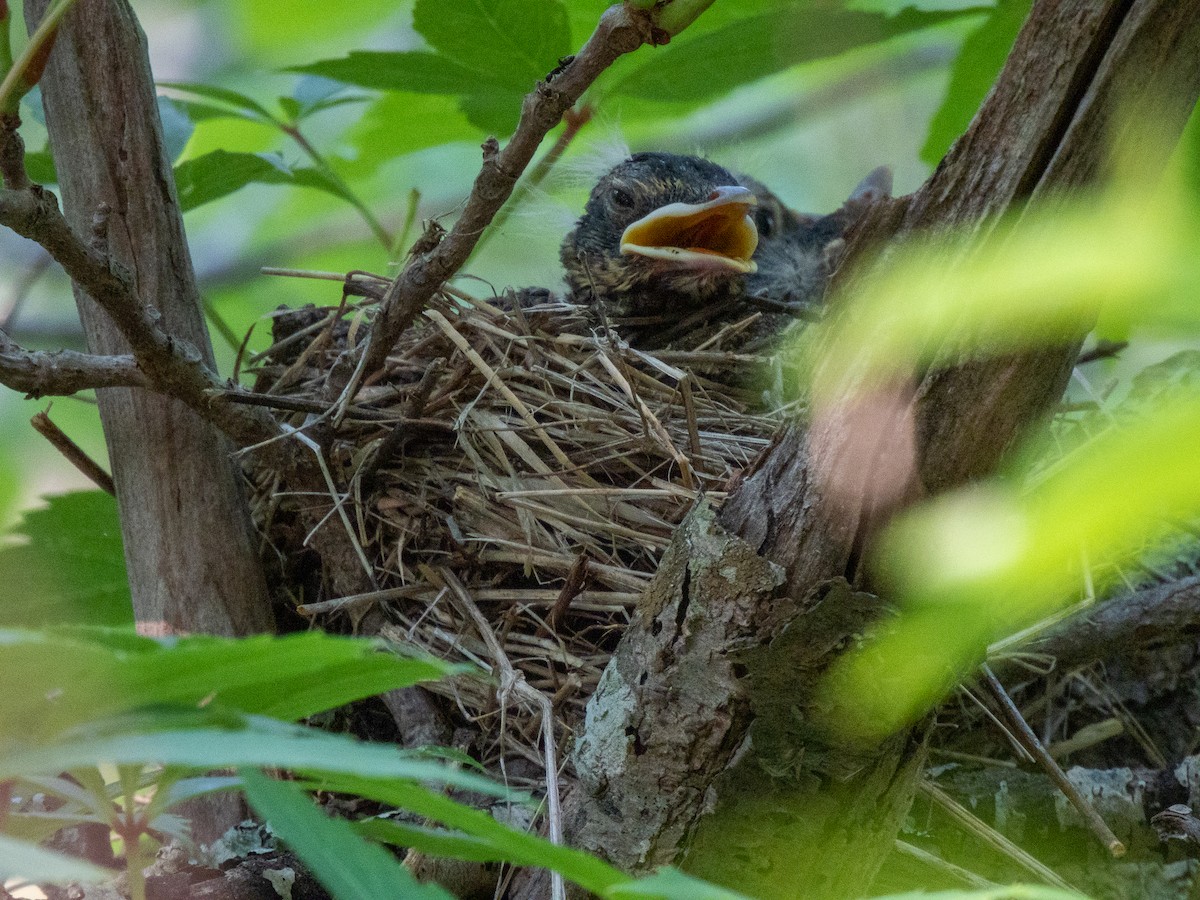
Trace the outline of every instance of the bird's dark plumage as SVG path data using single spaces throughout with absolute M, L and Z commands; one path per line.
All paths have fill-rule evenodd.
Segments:
M 561 256 L 571 293 L 578 302 L 596 305 L 629 341 L 648 348 L 665 346 L 681 334 L 680 324 L 731 323 L 761 308 L 768 322 L 754 333 L 778 333 L 794 313 L 816 306 L 823 296 L 843 234 L 869 204 L 890 192 L 890 173 L 883 169 L 872 172 L 840 210 L 827 216 L 797 215 L 761 184 L 701 158 L 663 153 L 638 153 L 615 167 L 597 183 L 577 224 L 562 245 Z

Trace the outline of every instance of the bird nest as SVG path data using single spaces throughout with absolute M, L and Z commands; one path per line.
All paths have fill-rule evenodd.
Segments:
M 585 309 L 542 292 L 484 302 L 452 290 L 433 302 L 392 352 L 385 375 L 361 390 L 343 423 L 322 440 L 349 528 L 378 589 L 357 597 L 304 598 L 299 611 L 323 619 L 371 608 L 385 613 L 384 636 L 442 658 L 481 667 L 494 678 L 454 678 L 429 687 L 452 698 L 457 714 L 480 729 L 472 747 L 487 766 L 523 759 L 543 765 L 537 730 L 551 708 L 559 741 L 569 737 L 678 524 L 701 494 L 718 504 L 740 472 L 766 447 L 782 413 L 765 414 L 746 385 L 761 359 L 724 352 L 710 334 L 700 349 L 642 352 L 593 320 Z M 356 310 L 339 307 L 277 313 L 275 346 L 259 356 L 259 390 L 273 395 L 297 428 L 335 397 L 346 376 L 344 348 L 362 336 Z M 263 528 L 285 556 L 300 551 L 276 502 L 290 490 L 277 474 L 259 473 L 258 494 Z M 328 510 L 329 495 L 312 500 Z M 510 689 L 523 676 L 523 695 Z

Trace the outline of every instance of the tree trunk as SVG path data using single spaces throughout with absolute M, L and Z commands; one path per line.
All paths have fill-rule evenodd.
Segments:
M 142 301 L 157 308 L 171 333 L 193 343 L 211 364 L 212 352 L 184 231 L 169 161 L 166 157 L 144 36 L 126 0 L 80 0 L 65 16 L 41 86 L 65 214 L 77 233 L 86 236 L 108 211 L 106 224 L 96 226 L 114 261 L 133 271 Z M 116 487 L 135 614 L 140 631 L 151 634 L 198 632 L 229 636 L 268 631 L 273 627 L 265 581 L 255 547 L 241 475 L 226 438 L 178 402 L 140 390 L 106 389 L 96 392 Z M 129 349 L 104 313 L 76 286 L 76 300 L 91 351 L 104 354 L 126 353 Z M 26 21 L 36 24 L 49 4 L 47 0 L 26 0 Z
M 900 505 L 990 473 L 1022 428 L 1046 415 L 1062 395 L 1082 338 L 1059 347 L 939 370 L 882 403 L 884 421 L 851 402 L 818 415 L 808 428 L 790 427 L 725 505 L 716 523 L 695 517 L 680 532 L 591 702 L 576 761 L 584 788 L 573 797 L 567 825 L 573 840 L 633 871 L 675 859 L 691 871 L 755 896 L 856 897 L 866 892 L 909 806 L 924 754 L 919 729 L 870 748 L 847 743 L 820 727 L 832 714 L 818 688 L 828 667 L 884 609 L 882 601 L 850 589 L 872 535 Z M 1102 168 L 1114 137 L 1111 118 L 1119 109 L 1152 109 L 1164 140 L 1177 138 L 1200 93 L 1200 0 L 1042 0 L 1036 3 L 997 85 L 967 132 L 919 192 L 877 208 L 859 228 L 847 266 L 902 233 L 955 226 L 987 235 L 997 214 L 1019 208 L 1027 199 L 1087 185 Z M 779 567 L 779 589 L 754 592 L 762 562 L 754 552 Z M 705 727 L 676 727 L 679 708 Z M 733 597 L 720 581 L 741 587 Z

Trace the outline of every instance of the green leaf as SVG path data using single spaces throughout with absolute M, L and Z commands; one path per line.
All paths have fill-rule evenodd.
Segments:
M 14 533 L 27 539 L 27 543 L 0 549 L 0 570 L 5 573 L 4 593 L 0 598 L 0 627 L 37 627 L 66 624 L 109 626 L 132 625 L 133 616 L 115 499 L 102 491 L 73 493 L 47 498 L 48 508 L 28 511 Z
M 987 94 L 1004 63 L 1019 31 L 1027 16 L 1032 0 L 1002 0 L 995 9 L 964 42 L 953 66 L 946 94 L 931 124 L 919 158 L 933 166 L 940 161 L 955 140 L 964 132 Z
M 50 152 L 46 151 L 27 153 L 25 157 L 25 165 L 27 174 L 31 181 L 38 184 L 48 185 L 57 183 L 57 175 L 53 159 Z
M 978 890 L 955 890 L 931 892 L 920 891 L 888 895 L 876 900 L 1089 900 L 1083 894 L 1051 887 L 1024 885 L 1008 885 Z
M 399 155 L 450 142 L 479 139 L 479 130 L 469 123 L 457 107 L 455 100 L 449 97 L 397 92 L 389 92 L 370 105 L 350 133 L 349 141 L 358 152 L 357 159 L 349 163 L 350 171 L 368 173 Z
M 0 693 L 0 741 L 23 742 L 47 740 L 81 723 L 148 707 L 175 704 L 187 708 L 214 703 L 242 711 L 295 719 L 387 690 L 441 677 L 453 669 L 433 660 L 408 659 L 380 651 L 374 642 L 335 637 L 316 632 L 277 637 L 265 636 L 237 639 L 196 636 L 161 642 L 121 632 L 43 633 L 0 631 L 0 682 L 21 688 Z M 55 659 L 55 666 L 38 665 L 37 660 Z
M 748 900 L 744 895 L 689 876 L 673 868 L 665 867 L 658 870 L 655 874 L 613 887 L 607 894 L 607 898 L 662 898 L 662 900 Z
M 0 883 L 12 879 L 21 879 L 36 883 L 59 884 L 70 882 L 99 882 L 111 878 L 114 873 L 84 861 L 42 848 L 35 844 L 0 835 Z
M 167 81 L 159 82 L 159 86 L 215 102 L 220 106 L 227 108 L 231 114 L 254 121 L 265 122 L 274 122 L 275 118 L 268 110 L 251 97 L 233 90 L 217 86 L 194 82 Z
M 332 895 L 343 900 L 356 900 L 400 896 L 417 900 L 453 900 L 449 894 L 435 884 L 420 884 L 410 872 L 383 849 L 360 838 L 348 822 L 331 818 L 318 811 L 301 789 L 292 784 L 271 779 L 258 772 L 246 770 L 241 773 L 247 798 L 258 813 L 265 818 L 282 841 L 291 847 Z
M 169 160 L 173 162 L 181 156 L 194 130 L 194 124 L 187 112 L 185 105 L 180 102 L 160 95 L 156 100 L 163 129 L 164 146 Z
M 217 150 L 182 162 L 174 169 L 181 210 L 186 212 L 230 194 L 251 183 L 275 183 L 291 181 L 291 173 L 279 158 L 271 154 L 238 153 L 221 150 Z
M 276 153 L 243 153 L 215 150 L 200 156 L 186 160 L 174 168 L 181 209 L 185 212 L 226 196 L 252 183 L 287 185 L 314 188 L 347 200 L 347 195 L 337 181 L 316 169 L 309 167 L 291 167 Z
M 972 11 L 922 12 L 909 9 L 893 17 L 872 13 L 811 7 L 806 4 L 789 4 L 765 14 L 736 20 L 718 29 L 693 38 L 676 41 L 652 55 L 610 89 L 617 94 L 664 101 L 697 101 L 714 97 L 740 85 L 800 63 L 830 57 L 863 45 L 879 42 L 912 31 L 940 24 Z
M 472 69 L 439 54 L 426 51 L 387 52 L 383 51 L 354 51 L 344 58 L 324 60 L 300 66 L 292 67 L 289 71 L 315 75 L 366 88 L 455 95 L 477 92 L 485 88 L 502 86 L 489 72 Z
M 506 860 L 515 864 L 541 866 L 553 869 L 591 892 L 604 894 L 615 885 L 627 881 L 628 877 L 606 863 L 579 850 L 555 845 L 539 837 L 505 826 L 486 813 L 464 805 L 415 783 L 377 780 L 363 774 L 331 775 L 317 785 L 323 790 L 350 793 L 411 811 L 460 832 L 474 841 L 462 844 L 460 849 L 473 854 L 492 853 L 486 858 Z M 384 840 L 399 839 L 399 833 L 384 826 L 392 823 L 364 825 L 372 835 Z M 437 835 L 444 841 L 443 848 L 448 853 L 453 835 Z M 481 858 L 474 855 L 461 858 Z
M 526 93 L 554 67 L 560 58 L 571 52 L 571 36 L 565 8 L 561 0 L 464 0 L 448 4 L 440 0 L 416 0 L 414 7 L 414 26 L 436 50 L 465 67 L 489 75 L 492 82 L 506 85 L 521 94 Z
M 0 776 L 18 777 L 91 768 L 102 762 L 117 765 L 170 765 L 202 770 L 243 766 L 287 768 L 318 778 L 345 776 L 419 780 L 512 799 L 512 792 L 490 780 L 387 745 L 364 743 L 349 737 L 259 717 L 239 717 L 236 727 L 178 727 L 163 731 L 134 731 L 128 718 L 95 723 L 55 742 L 0 751 Z M 172 712 L 166 718 L 174 724 L 211 721 L 212 716 L 203 711 Z M 153 724 L 153 714 L 147 713 L 139 724 Z

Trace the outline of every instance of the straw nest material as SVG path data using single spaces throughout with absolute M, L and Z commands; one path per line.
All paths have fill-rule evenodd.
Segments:
M 647 353 L 623 344 L 618 334 L 594 321 L 584 309 L 540 291 L 485 303 L 455 291 L 442 294 L 407 332 L 390 357 L 387 372 L 361 391 L 343 424 L 324 442 L 332 479 L 345 501 L 346 522 L 372 571 L 379 590 L 360 598 L 302 597 L 305 613 L 361 615 L 364 605 L 379 604 L 392 624 L 384 634 L 449 660 L 476 664 L 495 677 L 491 680 L 460 678 L 432 687 L 452 698 L 456 712 L 481 730 L 475 747 L 486 765 L 522 758 L 543 764 L 538 729 L 545 711 L 552 708 L 558 745 L 581 723 L 584 707 L 676 527 L 701 492 L 718 504 L 734 478 L 766 447 L 782 413 L 765 413 L 747 385 L 762 360 L 721 351 L 721 334 L 707 334 L 702 346 Z M 339 307 L 277 313 L 274 347 L 257 357 L 260 392 L 274 394 L 294 427 L 335 398 L 347 376 L 345 347 L 366 337 L 360 311 Z M 269 473 L 259 473 L 259 496 L 264 528 L 284 555 L 300 550 L 269 513 L 290 487 Z M 528 687 L 512 690 L 518 672 Z M 332 506 L 327 495 L 312 504 Z

